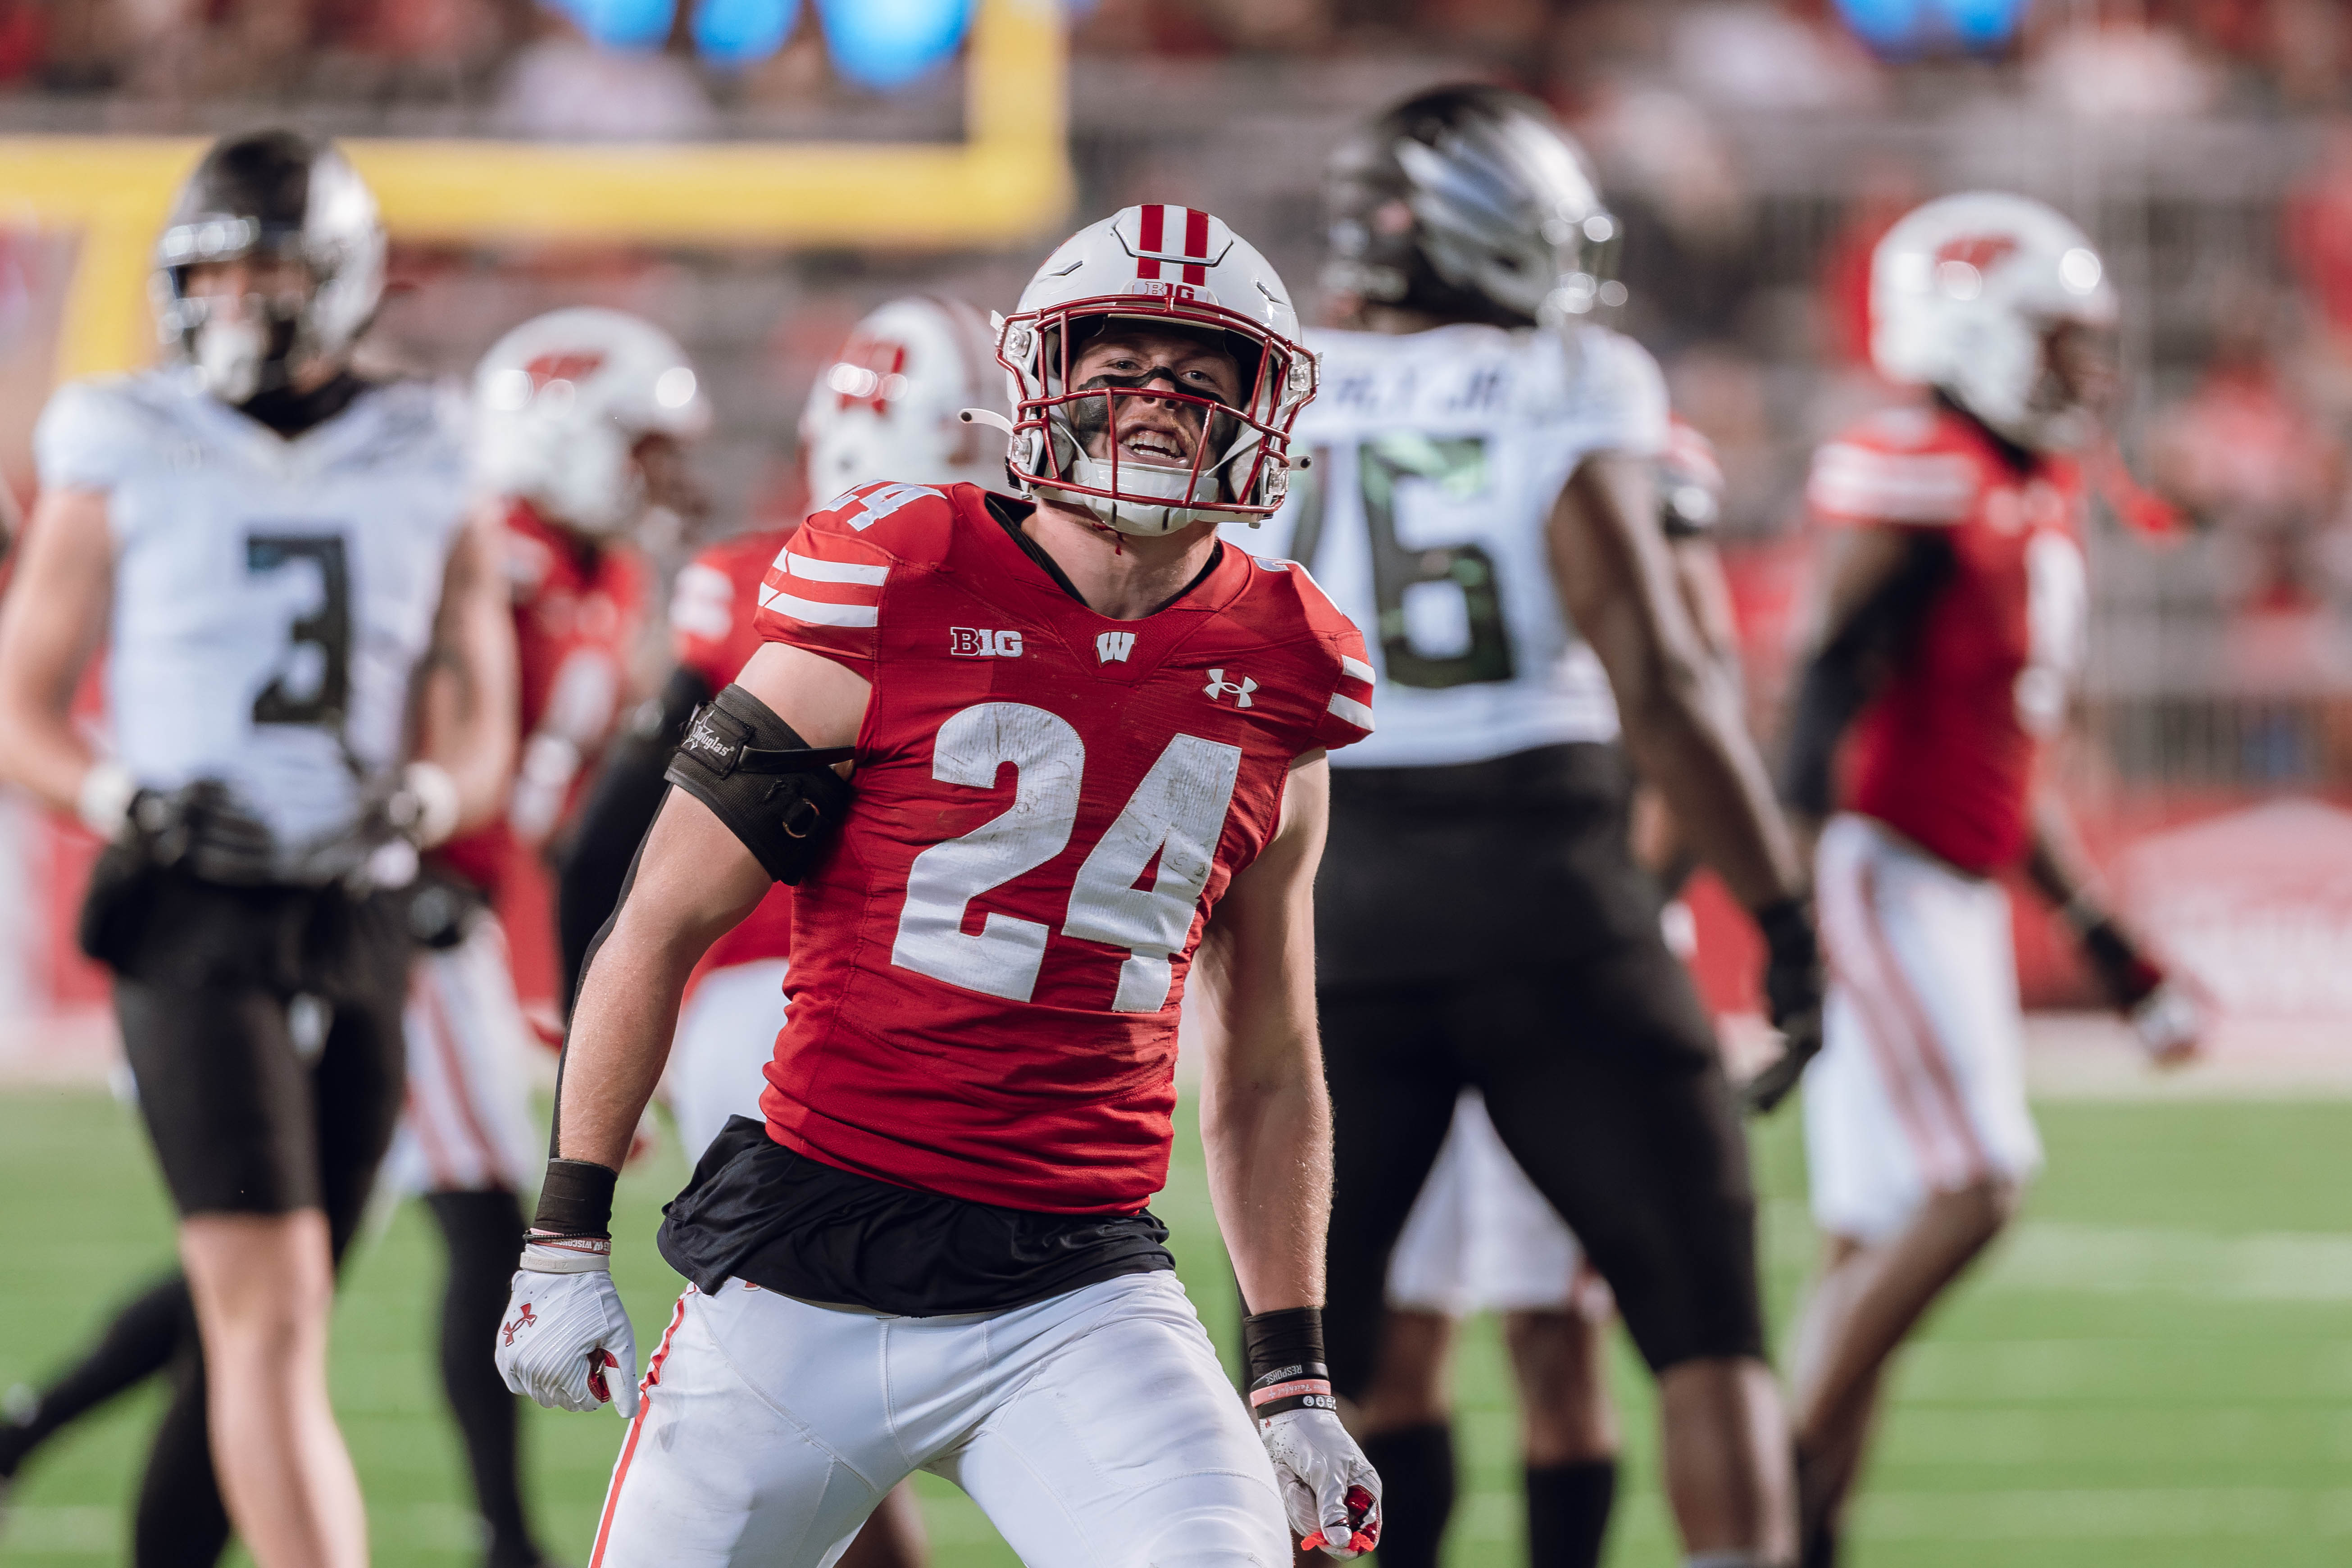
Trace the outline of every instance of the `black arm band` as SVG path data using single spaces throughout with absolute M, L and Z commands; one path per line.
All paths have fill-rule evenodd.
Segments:
M 755 856 L 774 881 L 796 885 L 809 870 L 845 815 L 853 791 L 831 768 L 854 756 L 854 747 L 812 749 L 791 727 L 740 685 L 730 685 L 696 715 L 666 772 L 666 778 L 706 805 Z
M 1249 1401 L 1254 1417 L 1262 1420 L 1297 1408 L 1337 1409 L 1326 1361 L 1320 1309 L 1302 1308 L 1247 1315 L 1244 1321 Z
M 610 1236 L 612 1209 L 618 1172 L 598 1163 L 551 1157 L 547 1167 L 531 1230 L 536 1236 L 568 1237 L 606 1237 Z
M 1868 686 L 1853 648 L 1832 647 L 1815 658 L 1805 670 L 1796 700 L 1782 765 L 1780 793 L 1787 805 L 1816 817 L 1828 816 L 1835 805 L 1834 763 L 1841 736 L 1868 698 Z

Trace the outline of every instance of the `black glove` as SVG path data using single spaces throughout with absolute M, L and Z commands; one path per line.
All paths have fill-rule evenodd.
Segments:
M 2079 941 L 2084 956 L 2113 1007 L 2127 1016 L 2157 991 L 2166 979 L 2163 970 L 2147 959 L 2113 918 L 2103 914 L 2079 931 Z
M 228 785 L 215 779 L 198 779 L 168 793 L 144 788 L 135 793 L 125 816 L 133 847 L 152 865 L 183 870 L 201 880 L 227 885 L 251 885 L 273 881 L 278 868 L 278 847 L 269 827 L 239 805 Z
M 1755 919 L 1769 948 L 1763 985 L 1772 1026 L 1782 1034 L 1782 1053 L 1742 1088 L 1742 1100 L 1751 1113 L 1769 1112 L 1794 1089 L 1808 1064 L 1820 1051 L 1822 1041 L 1822 1003 L 1826 982 L 1810 900 L 1791 896 L 1756 911 Z

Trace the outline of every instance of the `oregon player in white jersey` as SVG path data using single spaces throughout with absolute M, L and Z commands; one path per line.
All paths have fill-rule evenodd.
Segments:
M 179 363 L 60 390 L 36 435 L 43 493 L 0 627 L 0 770 L 109 839 L 82 915 L 82 945 L 114 971 L 116 1005 L 143 1114 L 175 1205 L 200 1355 L 187 1352 L 142 1493 L 134 1556 L 142 1566 L 214 1560 L 232 1523 L 261 1566 L 364 1563 L 367 1540 L 355 1478 L 326 1399 L 324 1342 L 335 1262 L 352 1233 L 401 1102 L 401 1012 L 410 944 L 399 895 L 421 848 L 499 805 L 512 746 L 512 644 L 493 545 L 467 509 L 464 455 L 447 410 L 427 387 L 362 380 L 347 363 L 381 296 L 384 241 L 371 194 L 336 150 L 284 132 L 222 141 L 184 184 L 157 249 L 154 294 Z M 109 754 L 96 755 L 68 712 L 82 670 L 103 651 Z
M 1349 330 L 1314 334 L 1322 387 L 1293 437 L 1315 452 L 1283 515 L 1247 547 L 1300 560 L 1363 630 L 1378 679 L 1379 733 L 1335 762 L 1329 846 L 1318 884 L 1318 995 L 1337 1141 L 1327 1323 L 1334 1388 L 1363 1403 L 1366 1451 L 1388 1482 L 1387 1568 L 1434 1564 L 1451 1492 L 1451 1441 L 1443 1426 L 1387 1425 L 1377 1395 L 1384 1269 L 1464 1087 L 1478 1088 L 1503 1143 L 1584 1243 L 1661 1384 L 1669 1496 L 1693 1563 L 1779 1564 L 1794 1550 L 1787 1448 L 1763 1344 L 1745 1148 L 1704 1010 L 1660 935 L 1656 887 L 1632 861 L 1625 830 L 1632 751 L 1771 941 L 1768 989 L 1790 1049 L 1763 1095 L 1780 1093 L 1817 1043 L 1821 977 L 1799 862 L 1759 763 L 1688 623 L 1657 515 L 1651 468 L 1668 435 L 1662 378 L 1639 346 L 1585 321 L 1601 288 L 1595 257 L 1612 234 L 1578 153 L 1538 103 L 1496 89 L 1432 91 L 1391 110 L 1335 154 L 1328 181 L 1333 313 Z M 1595 1560 L 1599 1531 L 1578 1529 L 1566 1479 L 1530 1474 L 1531 1552 L 1538 1567 Z

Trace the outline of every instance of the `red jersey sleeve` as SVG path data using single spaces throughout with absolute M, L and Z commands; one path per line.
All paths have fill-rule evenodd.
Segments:
M 1832 526 L 1951 526 L 1966 521 L 1975 510 L 1982 479 L 1976 457 L 1950 440 L 1935 413 L 1925 409 L 1898 409 L 1878 415 L 1822 447 L 1815 455 L 1808 480 L 1807 500 L 1814 514 Z
M 1372 706 L 1375 673 L 1368 659 L 1360 630 L 1330 602 L 1304 566 L 1294 563 L 1290 566 L 1309 625 L 1328 653 L 1328 664 L 1323 671 L 1330 690 L 1312 731 L 1312 745 L 1334 751 L 1367 739 L 1375 730 Z
M 836 661 L 871 679 L 875 672 L 881 610 L 893 571 L 942 556 L 953 525 L 953 505 L 943 492 L 934 488 L 887 482 L 856 489 L 803 522 L 765 573 L 754 624 L 762 639 L 799 647 Z
M 732 682 L 762 640 L 752 625 L 767 572 L 793 531 L 786 528 L 745 534 L 711 547 L 678 574 L 668 614 L 677 664 L 695 673 L 714 692 Z

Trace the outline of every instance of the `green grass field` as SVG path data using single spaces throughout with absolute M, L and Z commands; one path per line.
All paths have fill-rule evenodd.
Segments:
M 1904 1361 L 1850 1557 L 1854 1568 L 1999 1563 L 2011 1568 L 2203 1568 L 2244 1563 L 2281 1568 L 2352 1562 L 2352 1103 L 2045 1104 L 2041 1109 L 2053 1166 L 2019 1228 Z M 37 1377 L 168 1257 L 168 1218 L 147 1153 L 130 1113 L 95 1092 L 29 1091 L 0 1099 L 0 1386 Z M 471 1563 L 475 1538 L 454 1437 L 442 1416 L 427 1345 L 439 1265 L 429 1227 L 413 1207 L 396 1213 L 357 1258 L 337 1325 L 333 1388 L 368 1493 L 377 1562 L 390 1568 Z M 123 1556 L 124 1511 L 154 1411 L 152 1392 L 130 1398 L 58 1441 L 28 1468 L 0 1526 L 0 1564 L 69 1568 Z M 1468 1337 L 1461 1379 L 1466 1494 L 1452 1542 L 1456 1565 L 1518 1561 L 1512 1417 L 1496 1337 L 1481 1324 Z M 583 1562 L 620 1421 L 531 1410 L 527 1440 L 546 1540 L 562 1561 Z M 1774 1321 L 1784 1327 L 1811 1257 L 1794 1117 L 1784 1113 L 1759 1139 Z M 1612 1563 L 1646 1568 L 1676 1561 L 1657 1492 L 1647 1402 L 1636 1363 L 1621 1353 L 1617 1382 L 1629 1428 L 1628 1495 L 1614 1530 Z M 656 1333 L 677 1285 L 649 1245 L 656 1211 L 681 1174 L 673 1153 L 624 1180 L 620 1274 L 642 1337 Z M 1222 1343 L 1231 1343 L 1233 1298 L 1189 1132 L 1164 1204 L 1188 1284 Z M 960 1493 L 927 1480 L 929 1516 L 941 1568 L 994 1568 L 1015 1561 Z

